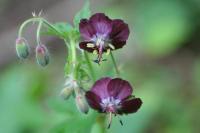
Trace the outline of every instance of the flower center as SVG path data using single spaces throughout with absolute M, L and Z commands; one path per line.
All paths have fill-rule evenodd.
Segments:
M 105 42 L 104 39 L 102 37 L 98 37 L 96 41 L 96 45 L 97 47 L 102 45 L 103 47 Z
M 95 62 L 99 64 L 100 61 L 101 63 L 102 59 L 102 55 L 105 50 L 107 55 L 111 52 L 110 51 L 115 49 L 115 47 L 109 42 L 111 42 L 107 36 L 105 35 L 96 35 L 94 36 L 93 37 L 91 41 L 94 43 L 88 43 L 87 46 L 88 48 L 92 48 L 94 49 L 93 52 L 94 54 L 98 54 L 98 56 L 96 60 L 94 60 Z
M 116 113 L 114 112 L 116 112 L 119 107 L 120 109 L 120 102 L 122 102 L 118 99 L 114 99 L 113 97 L 107 97 L 109 98 L 102 99 L 101 104 L 101 105 L 103 109 L 103 111 L 108 112 Z

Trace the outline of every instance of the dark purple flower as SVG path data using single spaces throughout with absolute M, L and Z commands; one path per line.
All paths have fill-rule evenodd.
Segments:
M 141 99 L 139 98 L 135 98 L 132 94 L 133 89 L 132 88 L 130 84 L 126 81 L 119 78 L 112 79 L 108 77 L 106 77 L 96 81 L 91 90 L 86 92 L 86 98 L 90 107 L 96 110 L 101 113 L 106 113 L 110 114 L 110 124 L 111 122 L 111 117 L 113 113 L 115 115 L 120 114 L 118 115 L 133 113 L 137 112 L 137 111 L 140 107 L 142 103 Z
M 111 19 L 104 14 L 102 13 L 97 13 L 93 15 L 88 19 L 83 19 L 80 21 L 79 28 L 83 41 L 79 43 L 80 48 L 85 50 L 89 52 L 96 52 L 98 55 L 97 61 L 98 63 L 101 61 L 103 52 L 109 52 L 109 51 L 121 48 L 125 45 L 129 35 L 129 30 L 128 26 L 123 20 L 119 19 Z

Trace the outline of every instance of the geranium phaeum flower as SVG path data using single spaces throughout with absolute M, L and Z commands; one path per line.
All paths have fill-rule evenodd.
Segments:
M 140 107 L 142 103 L 141 99 L 139 98 L 134 98 L 136 97 L 132 96 L 132 92 L 133 90 L 130 84 L 126 81 L 119 78 L 112 79 L 108 77 L 106 77 L 96 81 L 91 90 L 86 92 L 86 98 L 90 107 L 96 110 L 101 113 L 108 113 L 110 117 L 109 124 L 109 128 L 111 123 L 112 118 L 112 114 L 116 115 L 119 114 L 119 115 L 133 113 L 137 112 L 137 111 Z
M 89 52 L 93 52 L 98 54 L 98 56 L 96 62 L 98 63 L 101 61 L 103 52 L 108 52 L 108 53 L 112 50 L 118 49 L 123 47 L 125 45 L 129 35 L 129 30 L 128 26 L 123 20 L 119 19 L 111 19 L 104 14 L 102 13 L 96 13 L 88 19 L 83 19 L 80 21 L 79 28 L 83 41 L 79 43 L 80 48 L 85 50 Z

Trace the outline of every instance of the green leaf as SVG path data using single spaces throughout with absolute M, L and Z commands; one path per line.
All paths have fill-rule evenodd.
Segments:
M 60 23 L 55 23 L 54 26 L 59 32 L 59 33 L 57 32 L 53 29 L 49 27 L 47 27 L 48 29 L 42 33 L 45 33 L 43 34 L 49 35 L 56 36 L 60 38 L 66 38 L 64 39 L 71 37 L 72 34 L 74 34 L 73 36 L 77 34 L 77 33 L 73 27 L 68 23 L 62 22 L 58 22 Z
M 84 5 L 82 9 L 75 15 L 73 22 L 76 29 L 78 29 L 78 26 L 81 19 L 85 18 L 89 18 L 91 15 L 90 7 L 90 3 L 89 0 L 86 0 Z
M 98 114 L 94 113 L 90 113 L 89 115 L 78 115 L 66 120 L 61 122 L 55 126 L 50 130 L 50 133 L 69 133 L 67 132 L 74 133 L 89 133 L 92 127 L 92 125 L 95 121 L 96 115 Z

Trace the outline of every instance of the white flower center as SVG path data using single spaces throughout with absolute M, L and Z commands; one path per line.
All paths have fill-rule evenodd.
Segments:
M 103 109 L 103 111 L 109 111 L 107 112 L 114 111 L 115 112 L 119 107 L 120 109 L 120 104 L 121 100 L 117 99 L 114 99 L 113 97 L 110 97 L 102 99 L 101 103 L 100 103 Z

